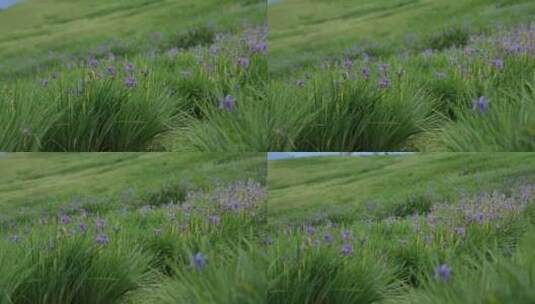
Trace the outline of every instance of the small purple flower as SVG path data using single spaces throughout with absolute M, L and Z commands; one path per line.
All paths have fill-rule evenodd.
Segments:
M 63 215 L 61 218 L 61 223 L 65 225 L 69 224 L 71 222 L 71 218 L 67 215 Z
M 130 76 L 129 76 L 125 78 L 123 82 L 126 87 L 131 88 L 135 87 L 137 85 L 137 81 L 134 77 Z
M 350 244 L 344 244 L 342 247 L 341 251 L 344 256 L 349 256 L 353 254 L 353 246 Z
M 443 264 L 434 269 L 434 275 L 435 279 L 445 282 L 451 279 L 451 270 L 447 264 Z
M 306 229 L 307 234 L 312 235 L 315 233 L 315 228 L 312 226 L 307 226 Z
M 387 64 L 380 64 L 378 67 L 378 71 L 383 74 L 384 74 L 388 73 L 389 69 L 389 65 Z
M 247 69 L 249 66 L 250 62 L 249 58 L 245 57 L 240 57 L 238 60 L 238 65 L 243 69 Z
M 95 243 L 98 245 L 104 245 L 108 243 L 109 243 L 109 239 L 107 235 L 101 234 L 100 234 L 95 237 Z
M 212 215 L 208 217 L 208 220 L 210 224 L 217 225 L 219 224 L 221 220 L 219 216 L 216 215 Z
M 84 223 L 80 223 L 79 226 L 80 231 L 83 233 L 87 232 L 88 228 L 88 225 Z
M 124 68 L 124 72 L 129 73 L 133 72 L 134 71 L 134 67 L 133 64 L 129 63 L 125 64 Z
M 504 61 L 501 59 L 494 59 L 492 62 L 493 67 L 497 69 L 498 70 L 502 70 L 504 67 Z
M 301 79 L 297 80 L 295 84 L 296 84 L 296 86 L 300 87 L 304 87 L 305 83 L 305 80 Z
M 387 78 L 380 78 L 378 84 L 381 89 L 388 89 L 390 87 L 391 83 L 389 79 Z
M 95 228 L 100 231 L 102 231 L 106 226 L 106 221 L 103 219 L 99 219 L 101 218 L 97 219 L 96 218 L 95 224 Z
M 353 65 L 353 61 L 352 63 L 351 59 L 347 58 L 345 58 L 343 62 L 343 67 L 347 69 L 351 69 Z
M 206 257 L 205 255 L 201 253 L 197 253 L 197 254 L 191 256 L 190 259 L 191 266 L 196 270 L 198 271 L 202 271 L 204 268 L 206 264 Z
M 116 71 L 114 67 L 113 66 L 109 66 L 106 68 L 106 72 L 113 77 L 117 76 L 116 75 Z
M 364 79 L 367 80 L 369 79 L 370 75 L 370 69 L 368 67 L 364 67 L 366 68 L 363 68 L 361 72 Z
M 49 83 L 49 79 L 45 78 L 41 80 L 41 84 L 43 87 L 47 87 Z
M 454 227 L 454 229 L 453 229 L 456 234 L 462 237 L 466 236 L 465 235 L 465 228 L 463 227 Z
M 325 233 L 324 233 L 323 237 L 325 241 L 329 243 L 333 241 L 333 237 L 331 233 L 327 232 Z
M 258 42 L 250 44 L 250 49 L 252 53 L 262 54 L 266 54 L 267 52 L 267 43 L 263 41 L 259 41 L 261 42 Z
M 473 99 L 472 105 L 473 103 L 473 110 L 477 110 L 481 113 L 485 113 L 488 111 L 489 107 L 489 103 L 488 99 L 484 96 L 482 96 L 478 98 L 474 100 Z
M 220 100 L 219 107 L 222 110 L 224 110 L 228 112 L 232 112 L 234 110 L 235 106 L 235 101 L 234 97 L 230 95 L 226 95 L 225 97 Z
M 345 240 L 349 240 L 351 237 L 351 235 L 349 231 L 347 230 L 343 230 L 341 233 L 342 239 Z
M 94 59 L 96 58 L 91 58 L 88 60 L 88 64 L 91 68 L 95 68 L 98 67 L 99 64 L 98 60 Z

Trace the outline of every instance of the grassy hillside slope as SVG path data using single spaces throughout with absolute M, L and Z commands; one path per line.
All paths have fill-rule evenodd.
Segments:
M 71 54 L 84 54 L 91 50 L 98 50 L 113 41 L 117 42 L 124 39 L 134 40 L 137 47 L 143 45 L 146 51 L 158 43 L 158 39 L 188 30 L 198 26 L 212 26 L 222 30 L 235 28 L 248 20 L 252 22 L 264 18 L 265 11 L 257 8 L 262 5 L 260 1 L 212 0 L 195 1 L 189 0 L 98 0 L 94 1 L 80 0 L 71 1 L 59 0 L 26 0 L 0 13 L 0 75 L 5 76 L 17 72 L 29 72 L 42 65 L 54 63 Z
M 429 196 L 433 200 L 439 201 L 457 199 L 463 192 L 472 193 L 506 188 L 524 179 L 535 180 L 535 157 L 527 153 L 430 153 L 404 156 L 354 157 L 348 158 L 332 157 L 269 161 L 268 166 L 269 212 L 274 219 L 301 217 L 307 217 L 321 213 L 325 215 L 334 214 L 352 216 L 347 210 L 358 212 L 365 216 L 368 208 L 383 210 L 414 197 L 419 198 Z
M 132 189 L 134 195 L 140 195 L 146 192 L 160 192 L 166 184 L 187 183 L 192 189 L 205 187 L 217 180 L 228 182 L 252 178 L 261 181 L 265 175 L 265 154 L 261 153 L 240 154 L 210 153 L 61 153 L 18 153 L 0 155 L 0 169 L 2 173 L 0 180 L 0 211 L 3 216 L 18 213 L 19 209 L 29 208 L 38 213 L 42 209 L 59 207 L 63 204 L 71 203 L 74 198 L 87 196 L 98 198 L 105 195 L 118 196 Z
M 378 46 L 386 53 L 401 53 L 404 49 L 425 48 L 426 41 L 429 36 L 450 26 L 459 25 L 470 27 L 474 31 L 483 31 L 498 24 L 506 25 L 521 22 L 531 21 L 535 10 L 535 2 L 527 0 L 453 0 L 449 1 L 435 0 L 341 0 L 329 1 L 307 0 L 284 0 L 275 2 L 269 6 L 268 15 L 270 26 L 270 34 L 271 70 L 275 75 L 287 72 L 293 67 L 317 63 L 318 59 L 343 53 L 345 49 L 356 47 L 373 48 Z

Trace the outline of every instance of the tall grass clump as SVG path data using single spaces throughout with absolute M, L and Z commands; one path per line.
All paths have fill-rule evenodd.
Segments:
M 265 221 L 265 189 L 259 184 L 251 180 L 227 184 L 217 183 L 205 190 L 189 191 L 184 201 L 161 204 L 150 204 L 140 207 L 136 200 L 115 204 L 113 208 L 91 210 L 66 208 L 54 214 L 43 214 L 37 219 L 13 224 L 2 228 L 0 244 L 0 268 L 3 272 L 0 281 L 0 300 L 4 303 L 133 303 L 187 301 L 196 301 L 200 303 L 234 303 L 239 300 L 254 303 L 265 297 L 266 281 L 259 276 L 258 267 L 264 267 L 261 252 L 255 249 Z

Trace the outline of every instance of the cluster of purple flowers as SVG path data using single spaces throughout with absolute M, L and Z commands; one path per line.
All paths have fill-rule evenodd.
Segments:
M 235 105 L 235 99 L 234 97 L 230 95 L 226 95 L 226 96 L 220 99 L 219 104 L 219 108 L 228 112 L 230 112 L 234 111 Z

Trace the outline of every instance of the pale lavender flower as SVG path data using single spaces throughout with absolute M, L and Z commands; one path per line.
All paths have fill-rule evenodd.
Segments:
M 95 237 L 95 243 L 98 245 L 104 245 L 108 243 L 109 243 L 109 239 L 107 235 L 103 234 L 100 234 Z
M 226 95 L 225 97 L 220 100 L 219 107 L 222 110 L 224 110 L 228 112 L 232 112 L 234 110 L 235 106 L 235 101 L 234 97 L 230 95 Z
M 202 271 L 204 268 L 206 264 L 206 261 L 207 259 L 205 255 L 201 253 L 196 253 L 198 254 L 195 254 L 190 257 L 190 261 L 191 265 L 194 269 L 198 271 Z
M 489 109 L 489 103 L 488 99 L 484 96 L 482 96 L 478 98 L 474 100 L 473 100 L 472 104 L 473 106 L 473 110 L 477 110 L 481 113 L 486 113 Z
M 344 244 L 342 247 L 341 251 L 344 256 L 349 256 L 353 254 L 353 246 L 350 244 Z
M 130 76 L 129 76 L 125 78 L 123 82 L 125 86 L 129 88 L 133 88 L 137 85 L 137 81 L 134 77 Z
M 435 268 L 434 275 L 435 279 L 445 282 L 450 280 L 452 272 L 448 265 L 447 264 L 443 264 Z

